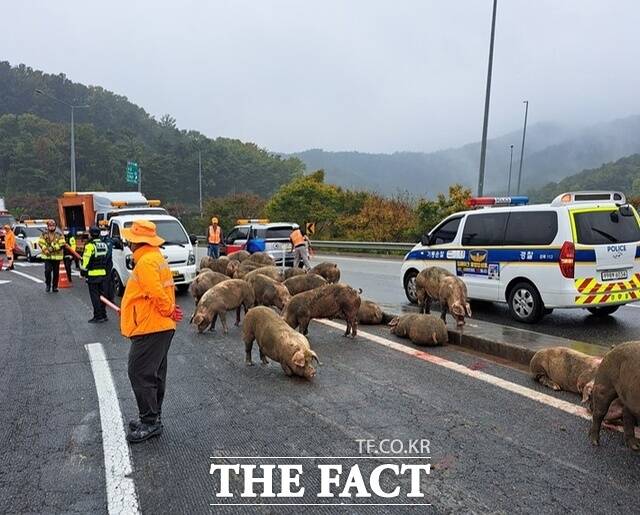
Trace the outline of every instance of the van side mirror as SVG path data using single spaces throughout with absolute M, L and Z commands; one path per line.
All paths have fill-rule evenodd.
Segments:
M 431 239 L 429 234 L 423 234 L 420 241 L 421 241 L 421 244 L 425 246 L 429 246 L 430 244 Z
M 629 204 L 626 204 L 619 207 L 619 212 L 621 215 L 626 217 L 633 216 L 633 212 Z
M 192 245 L 196 245 L 198 241 L 198 239 L 196 235 L 192 234 L 188 236 Z

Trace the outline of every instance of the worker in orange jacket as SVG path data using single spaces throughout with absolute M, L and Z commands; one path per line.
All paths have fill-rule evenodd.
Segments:
M 162 433 L 161 411 L 165 392 L 167 369 L 167 355 L 176 327 L 176 323 L 182 320 L 183 313 L 175 301 L 175 290 L 171 270 L 158 248 L 165 241 L 157 235 L 155 223 L 145 220 L 135 220 L 130 228 L 122 230 L 123 239 L 127 241 L 133 253 L 134 268 L 126 286 L 121 305 L 121 333 L 132 341 L 128 361 L 128 374 L 137 403 L 139 412 L 139 419 L 130 421 L 127 440 L 132 443 L 141 442 Z
M 16 241 L 15 235 L 10 226 L 8 225 L 4 225 L 5 235 L 5 252 L 7 260 L 7 264 L 8 270 L 14 270 L 14 249 Z

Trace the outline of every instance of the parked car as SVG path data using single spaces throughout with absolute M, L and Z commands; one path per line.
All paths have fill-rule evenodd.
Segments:
M 33 262 L 40 256 L 41 252 L 38 242 L 43 232 L 46 231 L 46 220 L 28 220 L 16 224 L 13 229 L 16 236 L 16 246 L 14 250 L 15 255 L 26 257 L 29 262 Z
M 293 250 L 289 237 L 292 231 L 299 228 L 299 224 L 287 222 L 271 222 L 265 219 L 241 219 L 226 236 L 224 241 L 224 245 L 221 249 L 221 255 L 226 255 L 245 248 L 250 235 L 251 240 L 258 240 L 260 247 L 264 241 L 264 250 L 275 260 L 276 264 L 281 265 L 284 256 L 286 266 L 292 266 L 293 262 Z

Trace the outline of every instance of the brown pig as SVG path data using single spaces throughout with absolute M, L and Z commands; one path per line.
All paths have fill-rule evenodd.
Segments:
M 241 262 L 248 258 L 250 255 L 249 251 L 243 250 L 239 250 L 228 254 L 229 255 L 227 257 L 231 260 L 235 260 Z
M 275 261 L 269 254 L 265 252 L 255 252 L 248 257 L 245 261 L 249 261 L 253 263 L 259 264 L 263 266 L 275 266 Z
M 395 316 L 383 312 L 379 305 L 372 301 L 366 300 L 362 300 L 357 316 L 359 324 L 371 325 L 384 324 L 388 324 Z
M 305 274 L 292 277 L 284 281 L 284 284 L 292 295 L 294 295 L 326 285 L 327 281 L 321 276 L 314 274 Z
M 544 385 L 555 390 L 562 390 L 581 394 L 586 384 L 594 379 L 599 364 L 602 358 L 592 356 L 564 347 L 553 347 L 547 349 L 543 349 L 535 353 L 529 364 L 530 372 L 534 379 Z
M 296 375 L 310 380 L 316 375 L 316 366 L 313 362 L 319 363 L 317 354 L 312 350 L 306 337 L 293 329 L 279 316 L 271 309 L 264 307 L 254 307 L 246 314 L 242 329 L 245 346 L 245 364 L 253 365 L 251 355 L 254 339 L 258 345 L 262 364 L 268 364 L 268 358 L 280 363 L 283 370 L 287 376 Z
M 226 274 L 226 270 L 229 262 L 229 260 L 226 256 L 222 256 L 216 259 L 204 256 L 201 261 L 201 267 L 205 263 L 207 268 L 219 273 Z
M 226 312 L 231 310 L 236 309 L 236 327 L 240 322 L 240 310 L 243 306 L 245 313 L 254 303 L 254 294 L 253 289 L 245 280 L 229 279 L 219 283 L 206 291 L 200 300 L 191 321 L 197 328 L 199 333 L 204 332 L 210 325 L 212 330 L 215 329 L 215 324 L 219 315 L 223 328 L 224 334 L 228 333 L 226 321 Z
M 432 315 L 426 314 L 409 314 L 396 317 L 388 323 L 391 328 L 391 333 L 398 336 L 410 339 L 414 344 L 424 346 L 434 346 L 448 344 L 448 334 L 446 326 L 442 320 Z
M 230 279 L 226 275 L 215 272 L 207 268 L 205 268 L 200 272 L 189 286 L 189 291 L 194 299 L 196 306 L 203 295 L 209 289 L 221 282 Z
M 441 308 L 441 319 L 446 322 L 446 315 L 449 311 L 456 321 L 456 325 L 460 327 L 464 325 L 465 316 L 471 317 L 471 309 L 467 299 L 467 288 L 463 281 L 446 270 L 440 267 L 429 267 L 420 272 L 416 278 L 416 295 L 421 312 L 429 314 L 432 300 L 438 300 Z
M 255 300 L 255 305 L 274 306 L 280 310 L 282 310 L 292 297 L 286 287 L 282 283 L 262 274 L 253 275 L 254 271 L 244 279 L 254 288 Z
M 298 328 L 302 334 L 307 334 L 310 321 L 314 318 L 331 318 L 338 317 L 346 320 L 346 331 L 344 336 L 351 334 L 354 339 L 357 334 L 357 315 L 361 302 L 359 293 L 348 285 L 342 284 L 327 284 L 320 287 L 294 295 L 286 306 L 282 316 L 293 329 Z M 295 277 L 288 280 L 296 279 Z
M 340 270 L 337 264 L 329 262 L 323 262 L 313 267 L 309 272 L 315 274 L 319 275 L 325 278 L 328 283 L 337 283 L 340 278 Z
M 618 397 L 623 407 L 624 443 L 634 451 L 640 450 L 640 441 L 635 436 L 635 428 L 640 417 L 640 341 L 623 343 L 615 347 L 605 355 L 596 373 L 592 394 L 592 409 L 593 417 L 589 435 L 592 445 L 599 445 L 599 435 L 602 422 L 615 398 Z
M 251 262 L 248 258 L 240 263 L 238 270 L 234 273 L 234 278 L 243 279 L 247 273 L 267 265 Z
M 267 276 L 279 282 L 283 282 L 284 278 L 280 267 L 272 266 L 263 266 L 253 270 L 244 275 L 243 279 L 247 281 L 251 282 L 252 278 L 259 274 Z
M 215 259 L 209 256 L 203 256 L 200 262 L 199 266 L 199 270 L 208 269 L 212 269 L 213 264 L 215 263 Z
M 306 271 L 302 268 L 296 268 L 290 267 L 285 270 L 285 272 L 284 276 L 285 280 L 295 276 L 301 275 L 305 275 Z
M 227 266 L 225 270 L 225 274 L 229 277 L 233 278 L 238 270 L 240 266 L 240 261 L 236 260 L 233 260 L 229 259 Z

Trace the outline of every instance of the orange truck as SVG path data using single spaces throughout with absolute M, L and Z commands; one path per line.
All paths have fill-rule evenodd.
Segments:
M 81 253 L 85 243 L 89 238 L 89 230 L 91 226 L 97 226 L 106 229 L 112 217 L 118 215 L 147 214 L 167 214 L 166 210 L 160 207 L 160 200 L 147 200 L 140 192 L 66 192 L 57 199 L 59 220 L 62 229 L 76 234 L 77 250 Z

